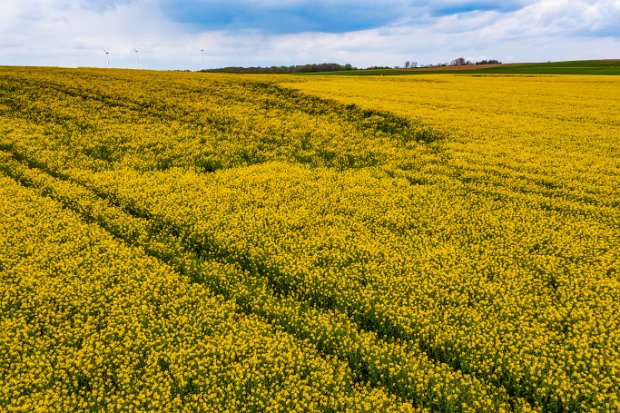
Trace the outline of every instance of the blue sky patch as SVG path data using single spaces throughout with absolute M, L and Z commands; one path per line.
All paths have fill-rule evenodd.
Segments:
M 439 2 L 431 5 L 432 13 L 435 16 L 442 16 L 474 12 L 479 11 L 486 11 L 509 12 L 517 10 L 523 7 L 523 2 L 517 1 L 495 2 L 497 1 L 449 1 L 445 2 Z
M 309 32 L 343 33 L 385 26 L 402 16 L 403 10 L 397 7 L 386 7 L 385 4 L 370 2 L 297 2 L 293 4 L 271 5 L 254 4 L 249 2 L 221 1 L 196 1 L 179 3 L 174 1 L 166 1 L 161 4 L 162 10 L 175 21 L 186 24 L 191 24 L 202 29 L 213 30 L 229 30 L 250 29 L 279 34 Z

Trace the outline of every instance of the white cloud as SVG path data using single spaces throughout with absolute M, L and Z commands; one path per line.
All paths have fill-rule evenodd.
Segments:
M 388 26 L 345 33 L 302 33 L 274 34 L 250 28 L 236 31 L 211 31 L 175 22 L 157 6 L 156 0 L 121 0 L 102 2 L 79 0 L 4 0 L 0 6 L 0 64 L 21 65 L 105 66 L 104 47 L 109 49 L 111 66 L 135 67 L 135 59 L 131 52 L 134 45 L 138 49 L 142 67 L 161 69 L 201 69 L 201 48 L 206 49 L 205 60 L 208 67 L 295 64 L 332 61 L 360 66 L 381 65 L 401 65 L 406 59 L 425 63 L 435 63 L 461 56 L 475 58 L 495 58 L 506 61 L 536 61 L 618 57 L 620 34 L 616 24 L 620 19 L 620 0 L 547 0 L 512 2 L 508 10 L 469 10 L 470 5 L 482 2 L 455 1 L 429 2 L 396 0 L 386 3 L 405 11 Z M 433 17 L 433 10 L 456 8 L 456 12 Z M 290 5 L 308 3 L 301 0 L 289 0 Z

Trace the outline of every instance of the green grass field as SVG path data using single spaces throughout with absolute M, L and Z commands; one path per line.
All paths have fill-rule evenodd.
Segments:
M 588 60 L 586 61 L 575 61 L 557 62 L 537 63 L 507 64 L 489 68 L 466 70 L 459 69 L 441 68 L 437 70 L 419 69 L 411 69 L 407 70 L 399 69 L 365 70 L 333 72 L 329 74 L 336 75 L 371 76 L 376 75 L 402 75 L 454 73 L 461 74 L 572 74 L 595 75 L 620 75 L 620 60 Z

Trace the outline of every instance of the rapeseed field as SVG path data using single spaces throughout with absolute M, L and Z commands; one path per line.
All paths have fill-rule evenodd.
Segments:
M 253 76 L 197 73 L 0 67 L 0 409 L 4 411 L 377 411 L 510 412 L 620 411 L 620 77 L 423 75 L 408 77 Z

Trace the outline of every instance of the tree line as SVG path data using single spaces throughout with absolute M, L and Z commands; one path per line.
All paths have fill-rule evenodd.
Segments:
M 342 65 L 337 63 L 321 63 L 317 64 L 310 64 L 286 66 L 248 67 L 232 66 L 228 67 L 200 70 L 200 72 L 213 72 L 234 73 L 257 74 L 263 73 L 269 74 L 306 73 L 331 72 L 358 70 L 368 70 L 391 69 L 393 67 L 385 66 L 371 66 L 364 69 L 360 69 L 349 64 Z M 502 64 L 502 62 L 494 59 L 484 60 L 473 62 L 464 58 L 460 57 L 447 63 L 443 63 L 420 65 L 414 61 L 406 61 L 403 68 L 427 68 L 452 66 L 475 65 Z M 395 69 L 400 68 L 396 65 Z
M 498 60 L 494 59 L 483 60 L 477 61 L 471 61 L 466 59 L 462 57 L 459 57 L 447 63 L 428 64 L 419 66 L 417 62 L 413 61 L 406 61 L 403 68 L 413 68 L 422 67 L 426 68 L 433 67 L 461 66 L 470 65 L 481 65 L 498 64 L 502 64 L 502 62 Z
M 342 65 L 335 63 L 322 63 L 318 64 L 311 64 L 288 66 L 254 67 L 235 67 L 237 66 L 212 69 L 205 69 L 200 72 L 215 72 L 238 73 L 250 73 L 248 74 L 263 73 L 279 74 L 288 73 L 302 73 L 325 72 L 331 72 L 356 70 L 358 69 L 349 64 Z

